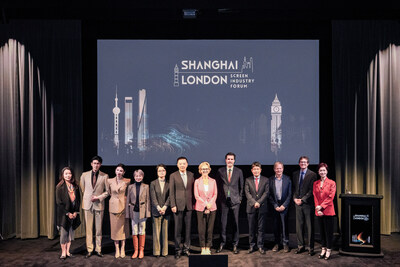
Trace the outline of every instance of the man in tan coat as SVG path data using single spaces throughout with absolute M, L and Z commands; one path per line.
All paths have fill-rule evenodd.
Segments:
M 92 170 L 82 173 L 80 180 L 80 185 L 83 195 L 82 208 L 84 212 L 86 224 L 86 240 L 87 252 L 86 259 L 93 255 L 93 221 L 95 221 L 96 246 L 95 251 L 100 258 L 104 255 L 101 252 L 102 228 L 102 224 L 104 212 L 104 201 L 108 194 L 108 185 L 107 181 L 109 177 L 106 173 L 101 172 L 100 169 L 102 162 L 102 158 L 99 156 L 94 156 L 91 161 Z

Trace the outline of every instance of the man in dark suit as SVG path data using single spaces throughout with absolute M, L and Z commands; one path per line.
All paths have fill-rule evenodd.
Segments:
M 293 198 L 295 203 L 296 211 L 296 230 L 298 247 L 295 253 L 297 254 L 301 253 L 305 251 L 305 242 L 304 238 L 305 234 L 305 225 L 308 233 L 308 242 L 309 246 L 308 253 L 310 256 L 314 256 L 314 212 L 313 189 L 313 184 L 317 178 L 316 173 L 308 169 L 309 162 L 309 158 L 306 156 L 300 156 L 299 162 L 300 170 L 293 173 Z
M 261 164 L 258 162 L 253 162 L 251 170 L 253 176 L 246 178 L 245 185 L 245 192 L 247 200 L 246 213 L 247 211 L 249 226 L 249 239 L 250 247 L 248 253 L 256 251 L 255 247 L 256 243 L 260 254 L 265 254 L 264 245 L 264 234 L 265 228 L 264 224 L 265 220 L 265 215 L 268 210 L 267 206 L 267 202 L 269 194 L 269 180 L 267 177 L 261 176 Z
M 188 166 L 187 158 L 183 157 L 179 157 L 177 160 L 177 165 L 179 170 L 171 174 L 169 179 L 170 193 L 170 199 L 171 209 L 174 214 L 175 228 L 175 257 L 176 259 L 180 258 L 181 252 L 181 235 L 183 222 L 185 222 L 185 241 L 183 247 L 183 253 L 188 256 L 190 255 L 189 251 L 191 239 L 191 221 L 193 206 L 193 192 L 194 178 L 193 173 L 186 170 Z
M 273 248 L 273 252 L 278 252 L 281 244 L 283 243 L 284 251 L 285 253 L 289 252 L 289 242 L 288 219 L 288 210 L 292 195 L 292 186 L 290 177 L 283 174 L 284 167 L 283 163 L 279 162 L 275 162 L 274 169 L 275 175 L 269 178 L 270 184 L 270 191 L 269 200 L 273 207 L 274 234 L 275 240 L 275 245 Z
M 234 218 L 233 233 L 233 253 L 238 255 L 239 251 L 238 249 L 239 237 L 239 216 L 240 204 L 242 200 L 243 191 L 244 185 L 244 180 L 242 170 L 234 166 L 235 160 L 235 153 L 230 152 L 225 155 L 226 167 L 221 167 L 218 171 L 217 183 L 218 187 L 218 199 L 220 204 L 221 212 L 221 240 L 220 247 L 216 250 L 217 253 L 221 252 L 226 244 L 226 232 L 229 210 L 233 213 Z

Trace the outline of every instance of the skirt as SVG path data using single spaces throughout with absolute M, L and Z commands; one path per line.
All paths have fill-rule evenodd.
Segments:
M 111 235 L 111 239 L 116 241 L 121 240 L 125 240 L 129 234 L 129 219 L 125 219 L 125 212 L 121 212 L 123 213 L 113 214 L 115 213 L 110 213 L 110 221 Z

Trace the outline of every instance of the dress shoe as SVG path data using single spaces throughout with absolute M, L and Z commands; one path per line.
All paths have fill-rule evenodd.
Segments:
M 92 256 L 92 252 L 88 252 L 85 256 L 85 258 L 88 258 Z
M 278 252 L 279 250 L 279 245 L 277 244 L 273 247 L 272 251 L 274 252 Z
M 100 252 L 96 252 L 96 255 L 99 257 L 103 257 L 104 255 Z
M 298 248 L 295 252 L 295 254 L 299 254 L 305 252 L 305 248 L 303 247 Z
M 263 255 L 266 253 L 264 249 L 263 248 L 259 248 L 259 253 Z
M 216 251 L 216 253 L 219 253 L 223 251 L 223 247 L 225 246 L 221 245 L 220 246 Z
M 179 259 L 181 255 L 181 252 L 179 251 L 178 250 L 175 254 L 175 259 Z
M 309 249 L 308 251 L 308 255 L 312 256 L 315 255 L 314 249 Z
M 71 253 L 66 255 L 66 256 L 70 258 L 75 258 L 75 256 Z
M 248 250 L 248 254 L 255 252 L 257 250 L 253 247 L 252 247 Z
M 288 245 L 284 245 L 284 252 L 286 253 L 290 252 L 290 249 Z
M 65 260 L 67 257 L 68 256 L 60 256 L 60 260 Z
M 183 253 L 185 255 L 188 257 L 190 256 L 190 254 L 189 250 L 184 250 Z
M 238 254 L 239 252 L 238 247 L 237 249 L 237 245 L 234 245 L 233 248 L 233 250 L 232 250 L 234 254 Z

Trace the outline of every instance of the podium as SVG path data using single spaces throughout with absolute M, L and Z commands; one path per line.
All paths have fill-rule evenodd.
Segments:
M 380 225 L 380 202 L 383 197 L 382 195 L 350 194 L 340 194 L 342 211 L 341 225 L 342 231 L 342 246 L 338 253 L 346 255 L 375 257 L 383 257 L 381 250 Z

